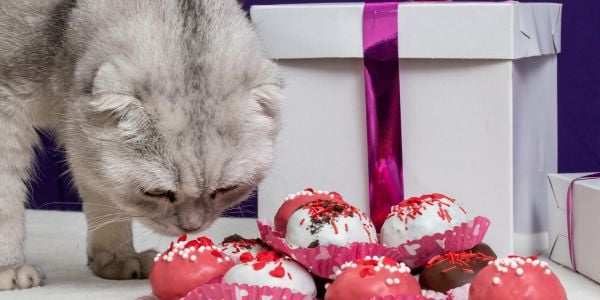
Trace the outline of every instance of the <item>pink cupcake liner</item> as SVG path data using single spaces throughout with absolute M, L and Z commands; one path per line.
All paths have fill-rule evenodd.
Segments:
M 405 295 L 389 295 L 387 296 L 373 297 L 369 300 L 434 300 L 423 296 Z
M 448 295 L 443 293 L 430 290 L 422 290 L 422 294 L 425 298 L 433 300 L 450 300 Z
M 471 284 L 466 284 L 462 286 L 448 291 L 448 299 L 451 300 L 468 300 L 469 296 L 469 291 Z
M 468 222 L 464 223 L 442 233 L 425 236 L 417 240 L 413 241 L 394 247 L 389 248 L 397 252 L 395 257 L 399 257 L 398 260 L 403 262 L 408 266 L 412 268 L 417 268 L 423 266 L 434 256 L 449 252 L 455 252 L 464 251 L 472 248 L 481 242 L 485 236 L 490 225 L 489 219 L 479 216 Z
M 261 238 L 270 246 L 274 249 L 287 255 L 305 267 L 312 273 L 317 276 L 324 278 L 331 278 L 340 267 L 344 263 L 368 256 L 384 256 L 398 261 L 402 257 L 400 252 L 393 248 L 387 248 L 382 245 L 375 243 L 352 243 L 346 246 L 336 246 L 334 245 L 320 246 L 313 248 L 292 248 L 286 242 L 282 234 L 273 230 L 271 226 L 267 222 L 259 220 L 257 222 Z
M 280 299 L 293 300 L 316 300 L 315 298 L 292 291 L 286 288 L 259 286 L 228 284 L 208 284 L 195 289 L 183 298 L 183 300 L 257 300 L 262 300 L 266 298 L 276 300 Z

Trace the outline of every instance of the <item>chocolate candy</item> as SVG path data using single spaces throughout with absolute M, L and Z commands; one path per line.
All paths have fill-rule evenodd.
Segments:
M 464 252 L 452 252 L 432 258 L 424 268 L 420 276 L 419 281 L 423 289 L 431 290 L 444 293 L 451 289 L 456 288 L 471 282 L 478 272 L 487 266 L 489 262 L 495 260 L 496 256 L 492 249 L 487 244 L 480 244 L 472 249 Z

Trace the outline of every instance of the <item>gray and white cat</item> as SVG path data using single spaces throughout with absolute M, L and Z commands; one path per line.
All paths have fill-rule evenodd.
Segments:
M 135 218 L 160 233 L 172 235 L 200 231 L 208 227 L 224 210 L 248 196 L 262 179 L 271 163 L 275 138 L 279 130 L 280 81 L 277 69 L 261 52 L 257 37 L 239 4 L 231 0 L 0 0 L 0 290 L 20 289 L 40 285 L 43 277 L 40 270 L 27 264 L 23 254 L 24 226 L 24 207 L 27 197 L 27 182 L 32 178 L 34 149 L 39 140 L 34 127 L 52 129 L 66 150 L 75 185 L 83 199 L 89 229 L 87 254 L 90 268 L 100 277 L 112 279 L 147 278 L 155 251 L 136 253 L 132 243 L 131 220 Z

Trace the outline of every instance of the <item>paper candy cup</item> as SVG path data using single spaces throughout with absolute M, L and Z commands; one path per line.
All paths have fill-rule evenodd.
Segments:
M 397 252 L 393 259 L 399 258 L 398 260 L 403 262 L 411 268 L 417 268 L 423 266 L 433 257 L 448 252 L 458 252 L 470 249 L 482 241 L 490 225 L 489 219 L 479 216 L 469 222 L 464 223 L 442 233 L 425 236 L 418 240 L 413 241 L 394 247 L 389 247 Z
M 267 222 L 259 220 L 257 222 L 261 238 L 270 246 L 274 249 L 287 255 L 305 267 L 312 273 L 317 276 L 324 278 L 331 278 L 340 267 L 344 263 L 368 256 L 384 256 L 398 261 L 401 257 L 400 252 L 393 248 L 387 248 L 382 245 L 375 243 L 352 243 L 346 246 L 338 246 L 332 245 L 320 246 L 313 248 L 292 248 L 286 242 L 282 234 L 273 230 Z
M 433 300 L 449 300 L 449 296 L 446 294 L 434 291 L 428 290 L 422 290 L 422 294 L 425 298 Z
M 403 295 L 387 295 L 389 296 L 374 297 L 369 300 L 433 300 L 431 299 L 423 296 Z
M 448 299 L 451 300 L 468 300 L 469 295 L 469 291 L 471 284 L 466 284 L 462 286 L 448 291 Z
M 208 284 L 195 289 L 183 298 L 185 300 L 258 300 L 268 299 L 305 300 L 316 300 L 315 298 L 299 293 L 293 292 L 289 289 L 285 288 L 272 287 L 230 284 Z

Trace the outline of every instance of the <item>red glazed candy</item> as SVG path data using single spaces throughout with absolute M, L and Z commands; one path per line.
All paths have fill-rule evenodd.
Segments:
M 168 300 L 179 299 L 198 286 L 205 284 L 222 276 L 234 265 L 230 258 L 225 255 L 215 246 L 211 240 L 205 237 L 201 237 L 195 240 L 186 241 L 187 237 L 184 235 L 178 239 L 177 243 L 172 243 L 170 247 L 163 253 L 158 255 L 155 259 L 155 263 L 150 274 L 150 281 L 153 293 L 161 300 Z
M 344 202 L 343 198 L 339 193 L 335 192 L 319 191 L 315 191 L 311 188 L 307 188 L 302 192 L 292 194 L 285 198 L 285 201 L 276 213 L 274 221 L 275 230 L 279 232 L 285 233 L 287 225 L 288 220 L 295 210 L 304 204 L 319 199 L 324 200 L 328 200 Z
M 550 299 L 557 300 L 567 300 L 565 291 L 558 278 L 551 272 L 546 263 L 540 261 L 534 258 L 513 257 L 498 259 L 492 262 L 475 277 L 469 291 L 469 300 L 503 300 L 507 299 L 516 300 L 546 300 Z
M 328 286 L 325 296 L 325 300 L 344 300 L 348 299 L 363 300 L 391 295 L 421 296 L 421 289 L 417 281 L 411 274 L 409 269 L 403 263 L 399 264 L 395 261 L 384 257 L 367 257 L 342 265 L 341 270 L 337 272 L 333 283 Z

